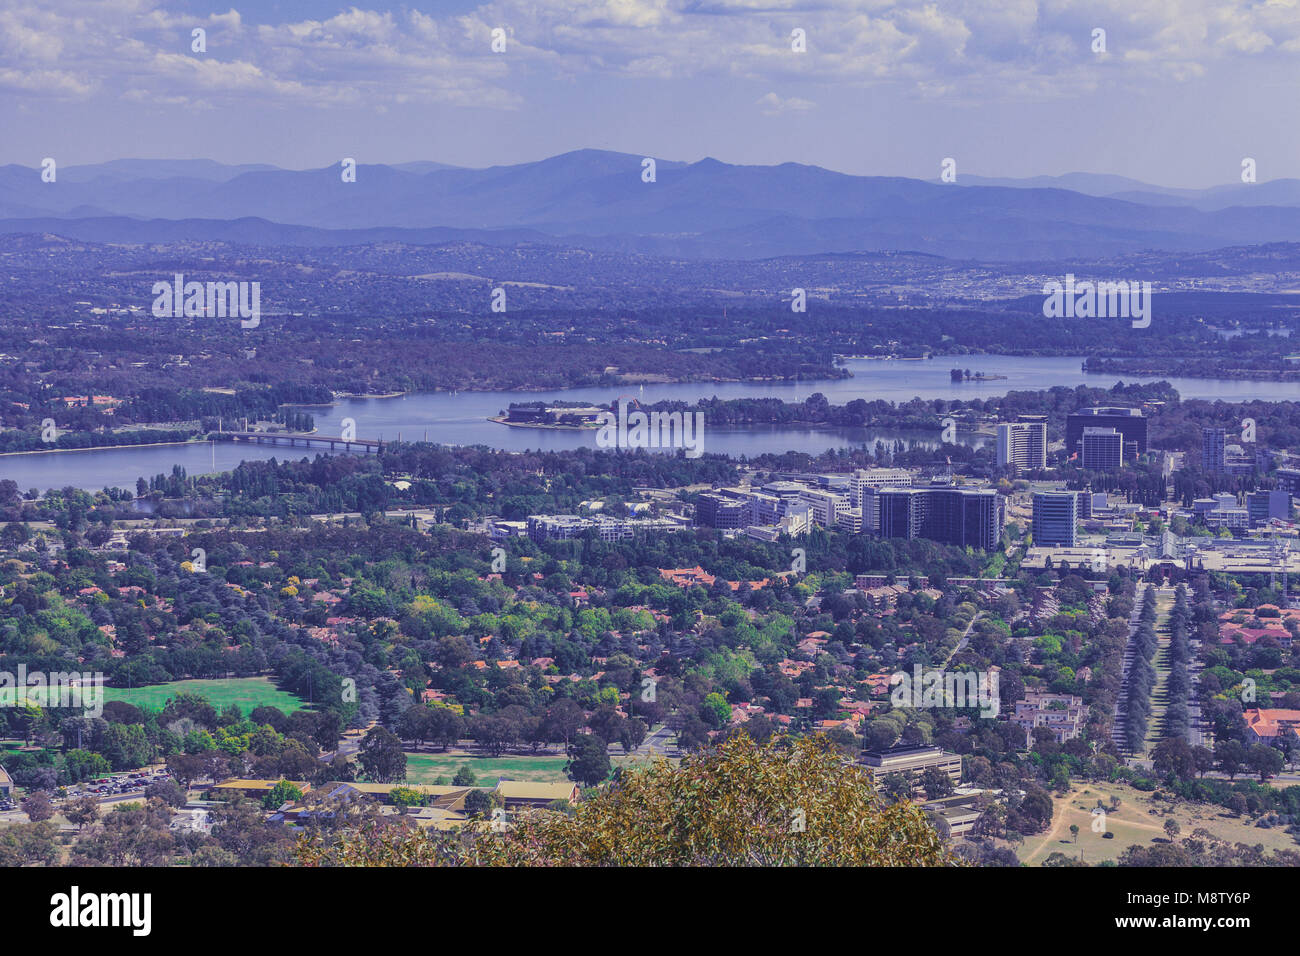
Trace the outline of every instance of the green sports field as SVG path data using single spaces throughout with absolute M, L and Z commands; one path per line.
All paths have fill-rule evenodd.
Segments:
M 168 699 L 183 693 L 199 695 L 205 698 L 219 711 L 231 705 L 238 706 L 246 716 L 258 706 L 274 706 L 287 714 L 306 707 L 305 703 L 294 695 L 280 690 L 266 677 L 179 681 L 136 688 L 104 688 L 105 701 L 120 701 L 159 711 Z
M 567 759 L 563 755 L 540 756 L 504 756 L 499 758 L 481 757 L 463 754 L 449 754 L 407 753 L 407 782 L 432 785 L 439 776 L 445 777 L 448 783 L 462 764 L 468 764 L 481 785 L 494 785 L 500 776 L 516 780 L 543 782 L 556 782 L 568 780 L 563 770 Z

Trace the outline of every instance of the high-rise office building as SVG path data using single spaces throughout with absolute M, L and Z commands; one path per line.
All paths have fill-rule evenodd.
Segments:
M 1033 515 L 1032 533 L 1035 545 L 1055 547 L 1075 547 L 1079 493 L 1071 491 L 1035 493 L 1033 497 Z
M 1005 521 L 1005 500 L 992 489 L 968 489 L 949 486 L 923 488 L 884 488 L 879 491 L 880 534 L 884 537 L 913 539 L 920 537 L 960 546 L 967 546 L 992 551 L 998 546 Z
M 1002 423 L 997 426 L 997 444 L 996 461 L 999 466 L 1009 466 L 1022 470 L 1045 469 L 1047 459 L 1047 425 L 1045 416 L 1025 416 L 1012 423 Z
M 1289 494 L 1282 489 L 1248 492 L 1246 499 L 1249 522 L 1252 527 L 1267 524 L 1272 518 L 1289 519 L 1291 503 Z
M 799 500 L 808 504 L 814 520 L 823 527 L 829 528 L 835 526 L 841 513 L 851 508 L 849 496 L 819 489 L 805 488 L 799 496 Z
M 879 489 L 889 487 L 905 487 L 911 483 L 913 475 L 905 469 L 879 468 L 871 469 L 857 469 L 850 478 L 850 502 L 853 507 L 861 509 L 862 517 L 862 531 L 870 533 L 880 533 L 879 502 L 877 496 Z
M 1300 469 L 1292 468 L 1278 468 L 1275 473 L 1278 487 L 1293 497 L 1300 497 Z
M 696 502 L 696 524 L 721 529 L 733 529 L 743 527 L 750 522 L 751 507 L 747 501 L 724 494 L 710 493 L 703 493 Z
M 1226 436 L 1225 429 L 1221 427 L 1202 427 L 1201 469 L 1208 474 L 1220 474 L 1225 471 L 1226 459 Z
M 1114 428 L 1089 427 L 1083 430 L 1080 442 L 1080 463 L 1083 468 L 1090 471 L 1109 472 L 1120 470 L 1124 459 L 1123 435 Z
M 1147 421 L 1140 409 L 1121 407 L 1094 407 L 1080 409 L 1068 415 L 1066 425 L 1066 444 L 1067 454 L 1081 454 L 1082 437 L 1085 428 L 1113 428 L 1122 435 L 1121 450 L 1125 443 L 1133 442 L 1138 456 L 1145 454 L 1147 449 Z

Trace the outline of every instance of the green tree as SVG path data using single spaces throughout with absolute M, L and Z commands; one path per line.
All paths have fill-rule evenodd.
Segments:
M 400 739 L 394 734 L 381 727 L 375 727 L 366 734 L 362 741 L 359 752 L 359 760 L 366 778 L 374 782 L 386 783 L 404 780 L 406 776 L 406 756 L 402 749 Z
M 301 800 L 303 796 L 302 790 L 287 780 L 281 780 L 263 797 L 263 807 L 268 810 L 274 810 L 288 802 L 295 802 Z
M 409 787 L 395 787 L 389 794 L 389 800 L 404 811 L 412 807 L 423 806 L 426 800 L 426 794 L 419 790 Z
M 731 716 L 731 708 L 723 694 L 712 692 L 706 696 L 701 704 L 699 712 L 701 720 L 712 729 L 720 729 L 725 727 L 729 724 Z
M 574 743 L 571 756 L 565 767 L 565 772 L 572 779 L 586 787 L 592 787 L 604 781 L 609 775 L 611 768 L 605 741 L 595 733 L 584 736 Z
M 488 791 L 480 789 L 474 789 L 466 796 L 465 807 L 466 814 L 473 819 L 488 815 L 492 807 L 491 795 Z
M 928 800 L 933 800 L 952 795 L 954 787 L 951 778 L 948 773 L 936 767 L 927 767 L 923 773 L 922 778 L 922 786 Z

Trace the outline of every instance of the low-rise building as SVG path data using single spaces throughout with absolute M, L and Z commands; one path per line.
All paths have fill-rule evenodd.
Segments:
M 1279 708 L 1255 708 L 1246 710 L 1243 715 L 1246 723 L 1248 739 L 1257 743 L 1272 744 L 1282 737 L 1289 735 L 1300 737 L 1300 710 Z
M 580 792 L 578 786 L 571 781 L 555 782 L 546 782 L 499 780 L 494 792 L 501 795 L 506 810 L 525 808 L 544 808 L 556 801 L 577 802 Z
M 900 774 L 910 781 L 914 791 L 921 789 L 925 771 L 934 767 L 948 774 L 954 785 L 960 783 L 962 772 L 962 760 L 960 755 L 945 752 L 940 747 L 901 745 L 881 750 L 870 750 L 862 752 L 859 762 L 866 770 L 873 783 L 878 789 L 882 787 L 886 778 L 893 774 Z
M 1087 712 L 1081 697 L 1072 695 L 1035 692 L 1029 692 L 1024 699 L 1017 701 L 1011 721 L 1025 731 L 1027 748 L 1033 743 L 1035 729 L 1041 727 L 1049 728 L 1056 743 L 1063 743 L 1079 736 L 1086 722 Z

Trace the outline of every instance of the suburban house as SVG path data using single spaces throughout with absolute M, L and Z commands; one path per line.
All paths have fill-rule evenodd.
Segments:
M 1288 734 L 1300 736 L 1300 710 L 1279 708 L 1256 708 L 1246 710 L 1243 715 L 1246 722 L 1249 739 L 1259 743 L 1271 744 L 1284 735 Z

